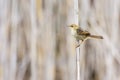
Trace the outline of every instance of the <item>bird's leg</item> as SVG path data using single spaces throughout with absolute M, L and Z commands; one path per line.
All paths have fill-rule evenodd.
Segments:
M 80 46 L 84 41 L 85 40 L 81 40 L 80 43 L 78 39 L 77 42 L 76 48 Z
M 85 41 L 83 40 L 81 40 L 80 45 Z
M 80 46 L 79 40 L 76 40 L 77 42 L 76 48 Z

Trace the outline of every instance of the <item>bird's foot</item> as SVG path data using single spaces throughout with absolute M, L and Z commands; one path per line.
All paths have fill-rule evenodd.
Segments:
M 81 40 L 79 44 L 79 41 L 76 42 L 78 42 L 76 46 L 76 48 L 80 47 L 80 46 L 83 42 L 83 40 Z
M 75 46 L 77 47 L 75 48 L 77 48 L 81 45 L 79 44 Z

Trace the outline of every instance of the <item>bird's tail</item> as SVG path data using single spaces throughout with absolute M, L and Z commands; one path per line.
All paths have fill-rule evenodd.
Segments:
M 101 36 L 91 35 L 88 37 L 99 39 L 103 39 L 103 37 Z

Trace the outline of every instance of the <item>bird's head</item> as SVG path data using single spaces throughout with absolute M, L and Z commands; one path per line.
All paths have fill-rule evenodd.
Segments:
M 75 24 L 71 24 L 69 27 L 73 29 L 78 29 L 79 27 L 79 26 Z

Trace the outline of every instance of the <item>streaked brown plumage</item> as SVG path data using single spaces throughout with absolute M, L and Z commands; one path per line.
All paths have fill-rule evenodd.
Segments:
M 103 37 L 102 36 L 92 35 L 87 31 L 86 30 L 82 30 L 78 25 L 74 24 L 73 24 L 69 26 L 71 29 L 72 34 L 76 39 L 77 41 L 81 40 L 82 42 L 87 39 L 90 38 L 103 39 Z

